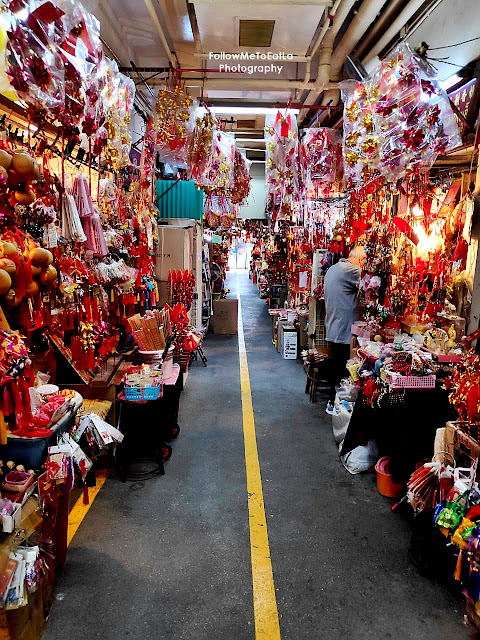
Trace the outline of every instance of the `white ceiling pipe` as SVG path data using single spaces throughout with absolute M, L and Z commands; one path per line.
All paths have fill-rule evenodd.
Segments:
M 171 51 L 154 7 L 151 0 L 144 0 L 145 4 L 155 26 L 170 63 L 176 68 L 177 64 L 175 58 Z
M 330 62 L 332 54 L 334 41 L 337 34 L 355 3 L 355 0 L 338 0 L 332 9 L 333 17 L 333 21 L 331 25 L 328 23 L 329 27 L 322 38 L 319 59 L 319 63 L 317 73 L 317 82 L 324 80 L 328 81 L 330 77 Z M 307 95 L 304 101 L 313 104 L 321 92 L 316 92 L 314 100 L 309 100 L 310 94 Z M 298 121 L 302 121 L 304 116 L 306 115 L 306 111 L 301 111 Z
M 276 61 L 272 59 L 268 60 L 260 60 L 264 63 L 277 62 L 292 63 L 299 62 L 307 62 L 310 60 L 310 56 L 301 56 L 293 54 L 290 54 L 292 57 L 288 59 L 284 59 Z M 202 59 L 212 60 L 217 62 L 220 60 L 214 58 L 214 55 L 218 55 L 223 52 L 213 52 L 211 53 L 194 53 L 194 57 Z M 232 63 L 241 62 L 245 63 L 252 62 L 261 62 L 256 60 L 253 61 L 244 59 L 240 60 L 232 59 L 222 60 L 222 62 L 227 61 L 225 62 Z M 241 52 L 236 52 L 226 51 L 225 53 L 239 53 Z M 275 52 L 270 52 L 271 55 L 275 55 Z
M 339 83 L 333 83 L 319 84 L 315 81 L 306 83 L 302 80 L 296 80 L 268 78 L 259 78 L 245 77 L 245 74 L 238 73 L 216 74 L 223 77 L 212 77 L 204 79 L 200 77 L 196 78 L 183 78 L 187 87 L 202 87 L 208 89 L 228 90 L 243 89 L 255 89 L 258 91 L 293 91 L 298 89 L 305 90 L 309 90 L 318 89 L 318 91 L 322 91 L 328 88 L 337 88 Z M 160 86 L 165 85 L 165 78 L 154 79 L 149 80 L 149 86 Z
M 220 77 L 201 79 L 189 79 L 185 81 L 189 87 L 200 86 L 209 89 L 223 89 L 221 90 L 246 88 L 249 89 L 255 89 L 258 91 L 280 91 L 302 89 L 314 89 L 320 91 L 330 88 L 338 88 L 338 83 L 331 83 L 319 84 L 315 81 L 306 84 L 303 80 L 293 80 L 266 78 L 246 78 L 238 74 L 228 74 L 228 77 Z M 164 80 L 158 83 L 151 81 L 153 85 L 160 84 L 164 84 Z
M 292 0 L 223 0 L 223 4 L 229 5 L 233 4 L 237 5 L 242 4 L 252 5 L 256 4 L 260 5 L 264 4 L 273 5 L 288 5 L 292 4 Z M 332 4 L 332 0 L 302 0 L 294 3 L 298 6 L 304 6 L 305 8 L 313 6 L 329 6 Z M 214 5 L 218 3 L 218 0 L 195 0 L 195 4 L 207 4 Z
M 314 56 L 330 25 L 329 10 L 327 7 L 324 12 L 324 23 L 315 41 L 307 60 L 306 70 L 304 78 L 304 82 L 309 82 L 311 74 L 311 61 L 313 56 Z M 336 0 L 335 5 L 331 8 L 331 13 L 334 14 L 339 5 L 342 0 Z
M 335 81 L 339 80 L 342 67 L 347 57 L 352 51 L 357 43 L 374 21 L 376 17 L 386 2 L 386 0 L 364 0 L 358 12 L 353 19 L 335 50 L 331 60 L 330 79 Z M 418 3 L 420 0 L 413 0 Z
M 363 64 L 366 64 L 381 52 L 398 33 L 407 22 L 424 3 L 424 0 L 411 0 L 411 1 L 394 21 L 373 48 L 363 60 Z
M 359 59 L 362 59 L 364 55 L 369 52 L 371 47 L 373 46 L 389 27 L 391 23 L 395 18 L 397 13 L 403 9 L 404 0 L 390 0 L 390 3 L 385 8 L 378 20 L 375 23 L 372 29 L 363 41 L 360 46 L 356 47 L 356 54 Z
M 364 0 L 358 11 L 331 56 L 329 66 L 320 59 L 319 64 L 319 76 L 316 83 L 321 84 L 325 82 L 325 74 L 329 71 L 329 76 L 332 81 L 337 82 L 340 78 L 341 69 L 347 57 L 375 19 L 378 14 L 387 1 L 385 0 Z M 338 88 L 333 91 L 329 91 L 324 97 L 324 103 L 333 106 L 337 106 L 340 99 L 340 92 Z M 315 103 L 321 92 L 317 90 L 311 102 Z M 323 113 L 318 119 L 318 125 L 325 119 L 327 113 Z

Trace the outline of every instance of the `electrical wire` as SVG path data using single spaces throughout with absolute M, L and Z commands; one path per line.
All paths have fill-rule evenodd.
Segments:
M 447 45 L 440 47 L 429 47 L 428 50 L 431 51 L 439 50 L 447 48 L 451 48 L 459 46 L 473 41 L 480 40 L 480 36 L 474 38 L 463 41 L 455 44 Z
M 463 69 L 466 65 L 461 65 L 454 63 L 448 62 L 447 59 L 442 59 L 432 58 L 427 56 L 426 59 L 429 61 L 433 61 L 448 65 L 453 66 L 459 69 Z

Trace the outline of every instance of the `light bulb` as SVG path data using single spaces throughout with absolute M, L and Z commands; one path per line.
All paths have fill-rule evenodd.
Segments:
M 423 211 L 418 205 L 414 205 L 412 209 L 412 215 L 416 218 L 421 218 L 424 216 L 424 212 Z

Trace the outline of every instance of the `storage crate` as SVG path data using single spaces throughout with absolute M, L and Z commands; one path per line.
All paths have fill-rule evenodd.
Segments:
M 131 387 L 125 386 L 124 391 L 126 400 L 131 401 L 137 401 L 156 400 L 161 397 L 162 385 L 160 385 L 153 387 Z
M 436 378 L 435 374 L 424 376 L 406 376 L 393 372 L 387 371 L 387 382 L 392 389 L 435 389 Z
M 7 439 L 7 445 L 0 445 L 0 455 L 3 460 L 14 460 L 18 463 L 22 464 L 27 468 L 37 469 L 42 466 L 46 459 L 48 451 L 48 447 L 56 444 L 59 436 L 70 429 L 77 411 L 72 406 L 71 411 L 64 415 L 57 425 L 53 429 L 51 434 L 42 438 L 23 438 L 14 436 Z

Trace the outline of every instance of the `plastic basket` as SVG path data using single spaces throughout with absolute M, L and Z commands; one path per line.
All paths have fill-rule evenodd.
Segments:
M 360 375 L 359 377 L 358 371 L 361 365 L 361 363 L 360 362 L 356 362 L 349 365 L 347 365 L 347 370 L 348 370 L 353 381 L 356 382 L 360 380 Z
M 126 400 L 131 401 L 157 400 L 161 395 L 162 385 L 151 387 L 131 387 L 125 386 L 124 391 Z
M 392 389 L 435 389 L 436 378 L 435 374 L 424 376 L 403 376 L 403 375 L 388 371 L 387 374 L 387 382 Z

